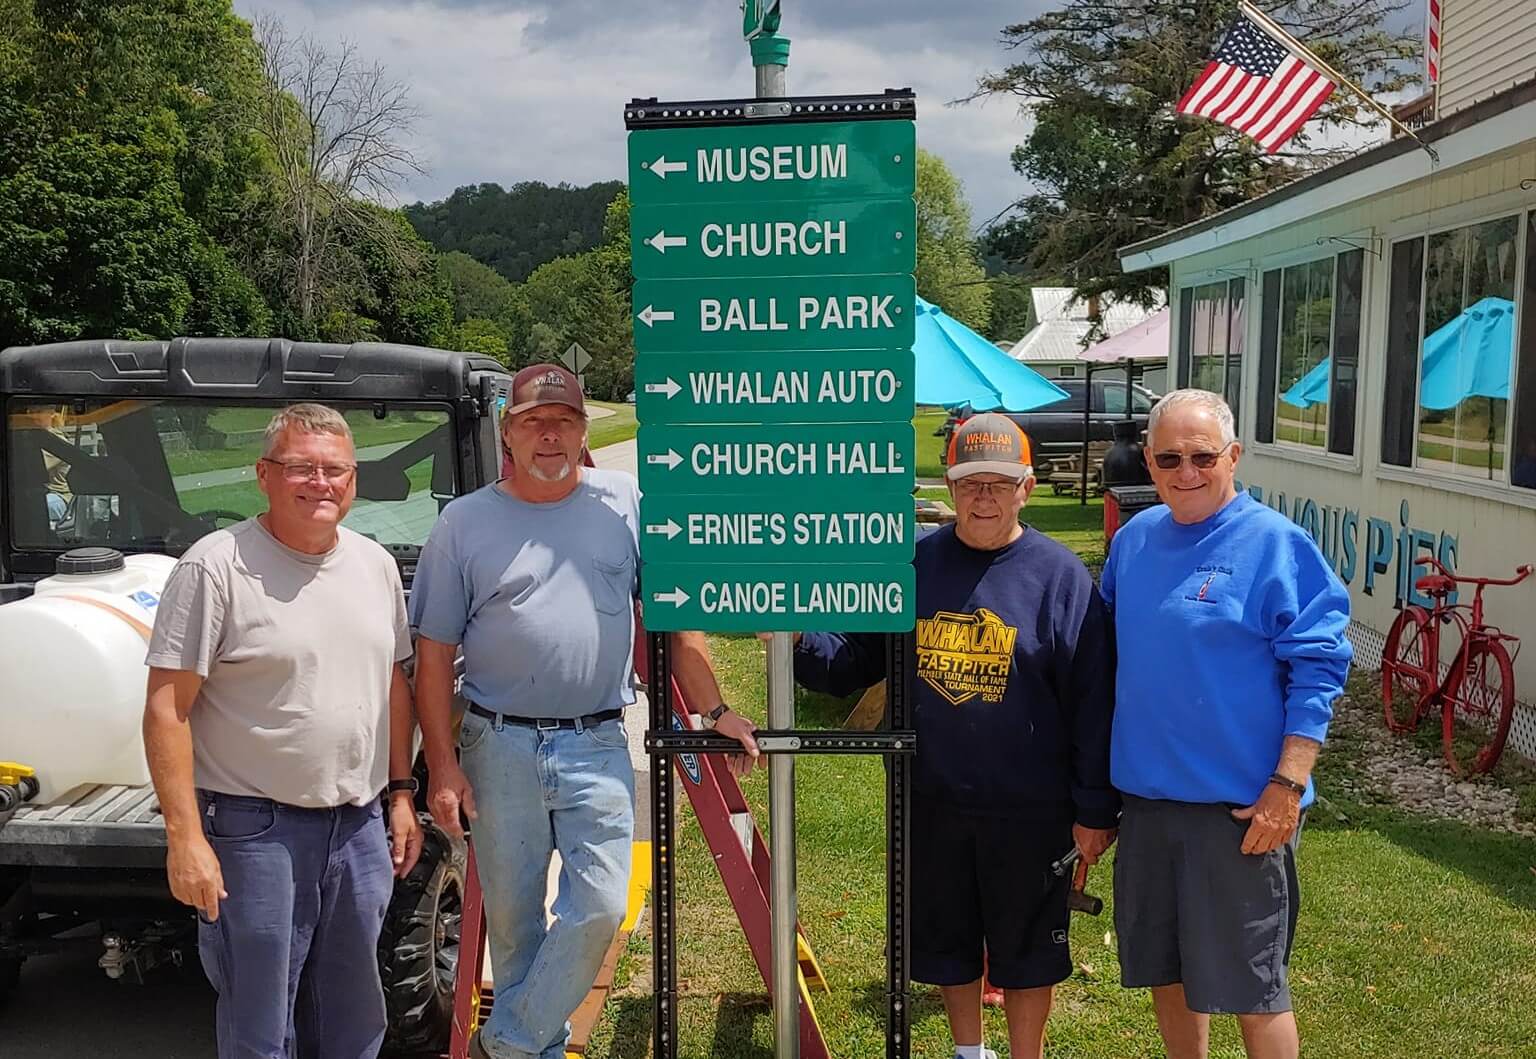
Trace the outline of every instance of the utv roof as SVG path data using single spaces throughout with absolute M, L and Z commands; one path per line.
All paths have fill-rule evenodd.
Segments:
M 178 338 L 168 341 L 89 340 L 10 348 L 0 352 L 0 394 L 265 400 L 286 402 L 304 399 L 337 400 L 452 400 L 469 397 L 487 399 L 492 395 L 481 388 L 483 373 L 506 374 L 506 368 L 490 357 L 409 345 L 374 343 L 339 344 L 294 342 L 284 339 L 213 338 Z

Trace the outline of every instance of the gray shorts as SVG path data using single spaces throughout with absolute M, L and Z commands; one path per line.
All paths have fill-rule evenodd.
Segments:
M 1275 1013 L 1292 1009 L 1286 973 L 1300 903 L 1295 854 L 1300 826 L 1290 842 L 1266 855 L 1244 855 L 1240 847 L 1249 823 L 1231 818 L 1232 806 L 1148 800 L 1125 795 L 1114 867 L 1114 908 L 1123 986 L 1132 989 L 1182 983 L 1190 1010 L 1213 1014 Z

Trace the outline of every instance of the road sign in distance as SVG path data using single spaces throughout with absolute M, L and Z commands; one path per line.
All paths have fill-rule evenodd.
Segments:
M 785 564 L 647 563 L 643 568 L 642 591 L 645 625 L 652 631 L 698 630 L 711 632 L 800 631 L 905 632 L 914 627 L 914 571 L 910 564 L 857 564 L 789 565 Z
M 915 534 L 914 500 L 908 493 L 883 493 L 852 498 L 763 496 L 643 496 L 641 508 L 641 554 L 646 562 L 858 563 L 910 562 L 914 554 Z
M 912 272 L 915 267 L 915 205 L 911 197 L 891 199 L 731 203 L 633 206 L 630 219 L 633 269 L 636 278 L 739 277 L 799 275 L 837 275 Z
M 843 352 L 802 352 L 768 355 L 752 360 L 708 354 L 655 354 L 637 358 L 635 366 L 636 414 L 642 424 L 714 423 L 719 424 L 910 421 L 914 413 L 914 358 L 910 350 L 860 350 Z
M 771 199 L 819 199 L 911 196 L 915 190 L 915 125 L 909 120 L 726 126 L 636 130 L 628 138 L 629 186 L 633 203 L 761 202 Z
M 634 344 L 637 354 L 676 352 L 766 352 L 825 349 L 911 349 L 914 336 L 915 281 L 910 274 L 840 277 L 793 277 L 746 280 L 732 279 L 638 280 L 633 288 Z
M 644 495 L 721 494 L 835 495 L 850 500 L 869 493 L 910 492 L 913 484 L 914 431 L 910 421 L 890 423 L 804 424 L 757 426 L 641 426 L 637 441 L 640 486 Z

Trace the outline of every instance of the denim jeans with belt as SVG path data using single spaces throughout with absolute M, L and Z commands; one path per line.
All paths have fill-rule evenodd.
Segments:
M 386 1026 L 385 1005 L 377 965 L 377 945 L 393 885 L 393 869 L 380 801 L 327 809 L 304 809 L 264 799 L 199 791 L 203 828 L 220 863 L 227 898 L 220 902 L 217 921 L 199 920 L 199 950 L 205 971 L 217 992 L 216 1028 L 219 1059 L 373 1059 L 381 1048 Z
M 580 729 L 536 728 L 465 714 L 460 736 L 461 763 L 474 790 L 477 813 L 473 836 L 487 922 L 495 992 L 493 1008 L 481 1031 L 481 1044 L 494 1059 L 563 1059 L 570 1032 L 568 1019 L 588 994 L 626 910 L 634 815 L 634 774 L 622 720 L 616 719 Z M 546 926 L 545 904 L 551 853 L 558 848 L 562 863 L 552 925 Z

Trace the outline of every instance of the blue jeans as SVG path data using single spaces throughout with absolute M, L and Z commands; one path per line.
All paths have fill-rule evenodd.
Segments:
M 473 787 L 478 814 L 473 836 L 487 922 L 495 990 L 494 1006 L 481 1031 L 481 1044 L 494 1059 L 563 1059 L 570 1032 L 568 1019 L 589 993 L 626 910 L 634 818 L 634 775 L 622 721 L 616 719 L 579 731 L 559 729 L 540 730 L 465 714 L 460 736 L 461 763 Z M 545 902 L 551 853 L 560 850 L 562 864 L 552 926 L 546 927 Z
M 217 993 L 216 1028 L 219 1059 L 373 1059 L 380 1049 L 387 1024 L 377 963 L 377 944 L 393 885 L 393 871 L 381 804 L 305 810 L 264 799 L 198 792 L 204 830 L 220 862 L 227 898 L 221 902 L 216 922 L 199 919 L 199 948 L 203 966 Z

